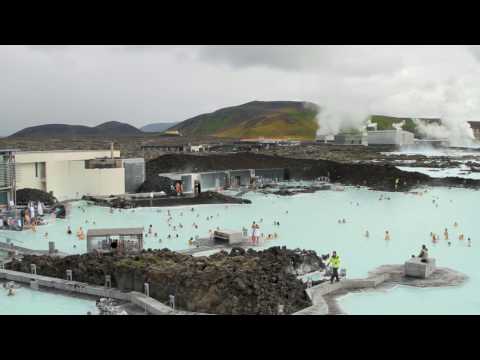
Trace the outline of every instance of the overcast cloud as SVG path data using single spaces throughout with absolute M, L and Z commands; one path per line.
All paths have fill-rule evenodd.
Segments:
M 149 123 L 180 121 L 198 114 L 254 100 L 303 100 L 315 102 L 334 114 L 341 114 L 356 119 L 370 113 L 420 117 L 447 117 L 455 121 L 480 120 L 480 48 L 474 46 L 256 46 L 0 46 L 0 135 L 7 135 L 24 127 L 48 123 L 80 124 L 93 126 L 108 121 L 122 121 L 140 127 Z

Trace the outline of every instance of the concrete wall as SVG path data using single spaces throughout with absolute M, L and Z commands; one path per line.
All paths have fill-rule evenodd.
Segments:
M 61 201 L 71 199 L 79 198 L 85 195 L 117 195 L 125 193 L 125 168 L 99 169 L 85 169 L 85 165 L 84 161 L 57 161 L 47 163 L 47 192 L 52 191 L 54 196 Z
M 108 157 L 112 154 L 109 149 L 104 151 L 73 151 L 19 152 L 16 157 L 18 178 L 17 179 L 17 189 L 26 188 L 33 188 L 49 192 L 52 191 L 54 196 L 60 201 L 82 197 L 84 195 L 116 195 L 125 193 L 125 168 L 97 169 L 85 169 L 85 160 L 103 157 Z M 39 177 L 35 177 L 35 163 L 40 163 L 45 165 L 45 178 L 43 179 L 41 175 L 42 171 L 39 169 Z M 114 151 L 114 156 L 120 156 L 120 151 Z
M 384 130 L 382 131 L 372 131 L 368 132 L 368 145 L 396 145 L 400 146 L 405 145 L 414 145 L 414 134 L 406 131 L 388 130 Z
M 365 143 L 364 138 L 366 137 L 362 134 L 339 134 L 334 136 L 334 142 L 335 144 L 346 145 L 361 145 Z
M 226 185 L 227 181 L 227 177 L 226 172 L 222 171 L 218 171 L 220 172 L 203 173 L 199 174 L 198 178 L 197 178 L 200 182 L 202 191 L 207 190 L 213 190 L 217 188 L 218 187 L 222 187 Z
M 285 178 L 285 169 L 281 168 L 279 169 L 255 169 L 254 171 L 254 175 L 257 176 L 270 180 L 284 180 Z
M 38 189 L 46 191 L 46 185 L 45 178 L 41 178 L 41 172 L 38 173 L 38 177 L 36 176 L 35 167 L 35 163 L 16 163 L 16 185 L 17 189 L 28 188 Z M 45 167 L 45 162 L 41 163 L 38 163 L 39 168 L 41 167 Z
M 252 176 L 252 171 L 248 170 L 231 170 L 230 173 L 230 182 L 232 186 L 238 185 L 242 186 L 246 186 L 250 185 L 250 183 Z M 238 183 L 238 177 L 240 177 L 240 183 Z
M 123 165 L 125 169 L 125 192 L 129 193 L 133 193 L 137 191 L 137 190 L 142 184 L 145 180 L 145 161 L 142 157 L 137 159 L 123 159 Z

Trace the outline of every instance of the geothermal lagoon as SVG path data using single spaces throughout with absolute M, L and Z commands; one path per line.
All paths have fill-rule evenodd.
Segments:
M 320 255 L 336 250 L 342 261 L 341 267 L 346 269 L 348 278 L 366 277 L 369 271 L 383 264 L 401 264 L 413 254 L 417 255 L 422 244 L 426 244 L 429 249 L 430 256 L 437 259 L 437 266 L 448 267 L 466 274 L 470 278 L 464 285 L 457 287 L 419 289 L 410 287 L 400 286 L 387 290 L 351 293 L 339 299 L 340 308 L 348 314 L 480 314 L 480 302 L 473 300 L 479 297 L 480 277 L 478 268 L 480 261 L 480 232 L 477 225 L 476 203 L 480 196 L 479 191 L 456 188 L 419 188 L 410 193 L 394 192 L 388 193 L 347 186 L 344 191 L 319 191 L 315 193 L 285 196 L 248 192 L 242 196 L 251 200 L 253 204 L 225 205 L 204 205 L 164 208 L 115 209 L 112 215 L 109 208 L 94 206 L 82 201 L 71 203 L 67 219 L 49 219 L 49 224 L 38 227 L 38 232 L 26 231 L 21 232 L 1 231 L 0 238 L 5 238 L 17 245 L 40 250 L 48 250 L 48 241 L 54 241 L 57 250 L 71 254 L 80 254 L 86 252 L 86 241 L 78 240 L 75 234 L 80 226 L 86 231 L 93 228 L 130 227 L 144 227 L 147 234 L 149 225 L 153 225 L 153 233 L 145 238 L 145 248 L 180 250 L 189 248 L 188 241 L 192 236 L 207 237 L 210 229 L 221 228 L 240 230 L 244 227 L 249 229 L 253 221 L 258 222 L 264 235 L 277 233 L 278 238 L 274 240 L 263 240 L 260 247 L 281 246 L 314 250 Z M 431 240 L 430 231 L 440 236 L 440 240 L 434 245 Z M 451 247 L 443 236 L 445 227 L 449 231 Z M 168 210 L 173 218 L 170 228 L 167 221 Z M 70 224 L 74 235 L 67 235 L 67 228 Z M 460 233 L 465 234 L 465 241 L 457 240 Z M 388 229 L 391 240 L 385 240 L 384 235 Z M 473 246 L 467 247 L 467 240 L 470 236 Z M 346 219 L 346 224 L 339 224 L 338 219 Z M 274 226 L 274 221 L 279 221 L 281 226 Z M 371 236 L 364 237 L 367 230 Z M 459 224 L 457 228 L 453 226 L 455 222 Z
M 28 287 L 22 286 L 16 290 L 15 296 L 7 296 L 7 291 L 1 286 L 4 284 L 0 281 L 0 315 L 84 315 L 90 312 L 93 314 L 99 313 L 96 307 L 95 301 L 82 298 L 74 297 L 61 294 L 43 291 L 33 290 Z

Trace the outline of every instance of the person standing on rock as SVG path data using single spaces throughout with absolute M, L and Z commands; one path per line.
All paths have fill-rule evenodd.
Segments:
M 330 281 L 333 285 L 333 281 L 335 278 L 336 282 L 340 282 L 339 277 L 338 270 L 340 266 L 340 259 L 336 252 L 337 251 L 333 251 L 332 255 L 329 260 L 327 264 L 327 265 L 331 266 L 332 271 Z

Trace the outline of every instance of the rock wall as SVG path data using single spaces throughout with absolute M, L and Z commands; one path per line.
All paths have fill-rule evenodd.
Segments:
M 284 313 L 292 313 L 311 305 L 303 283 L 297 276 L 309 271 L 315 271 L 325 266 L 322 261 L 313 251 L 289 250 L 284 247 L 273 247 L 264 251 L 246 250 L 236 247 L 229 253 L 224 251 L 207 257 L 195 257 L 166 250 L 145 251 L 141 254 L 134 256 L 105 255 L 100 257 L 90 254 L 69 256 L 64 258 L 54 258 L 46 256 L 25 256 L 23 261 L 14 261 L 7 266 L 12 270 L 28 272 L 31 263 L 37 264 L 37 274 L 65 278 L 66 270 L 71 268 L 74 280 L 103 286 L 106 273 L 111 275 L 113 286 L 122 290 L 143 292 L 144 282 L 150 283 L 150 296 L 164 303 L 168 303 L 170 293 L 175 295 L 176 306 L 180 309 L 195 312 L 222 314 L 277 314 L 279 305 L 284 305 Z
M 322 176 L 329 176 L 333 182 L 340 182 L 347 185 L 354 185 L 367 186 L 373 189 L 384 191 L 395 191 L 395 181 L 399 178 L 397 191 L 406 191 L 418 185 L 457 186 L 479 188 L 480 180 L 467 180 L 456 178 L 434 179 L 425 174 L 401 171 L 392 165 L 350 164 L 326 160 L 299 159 L 248 153 L 237 153 L 225 155 L 211 154 L 201 156 L 184 154 L 168 154 L 149 161 L 146 165 L 148 179 L 156 176 L 160 173 L 177 172 L 196 172 L 216 170 L 262 168 L 285 168 L 286 179 L 296 179 L 313 180 Z

